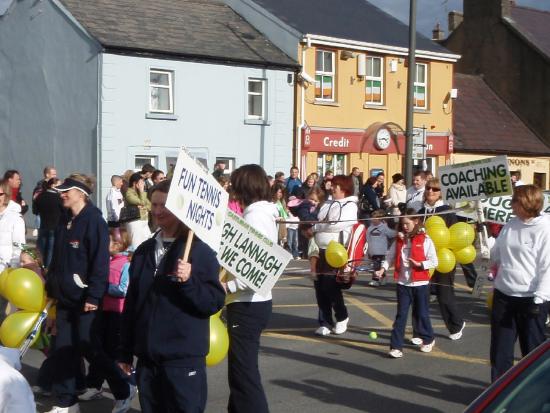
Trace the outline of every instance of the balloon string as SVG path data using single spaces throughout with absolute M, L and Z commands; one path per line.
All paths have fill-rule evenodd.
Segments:
M 419 214 L 401 215 L 397 215 L 385 216 L 373 218 L 363 218 L 343 220 L 300 220 L 298 224 L 309 224 L 326 223 L 353 222 L 360 222 L 365 221 L 380 220 L 385 219 L 392 220 L 396 218 L 407 218 L 428 217 L 437 215 L 456 214 L 456 212 L 460 212 L 464 210 L 462 208 L 458 208 L 434 213 Z M 281 224 L 296 224 L 296 221 L 279 220 L 275 222 L 280 225 Z

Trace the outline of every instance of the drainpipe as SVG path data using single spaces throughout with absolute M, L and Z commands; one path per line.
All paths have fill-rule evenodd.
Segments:
M 301 159 L 302 155 L 301 151 L 302 135 L 302 131 L 305 125 L 305 89 L 304 82 L 301 82 L 301 91 L 300 124 L 298 127 L 297 135 L 296 162 L 296 166 L 298 166 L 300 171 L 300 175 L 301 179 L 304 179 L 303 173 L 303 169 L 301 163 Z M 306 63 L 305 65 L 306 54 L 306 50 L 311 47 L 311 40 L 309 36 L 306 36 L 306 46 L 302 45 L 302 60 L 301 58 L 302 71 L 305 71 Z

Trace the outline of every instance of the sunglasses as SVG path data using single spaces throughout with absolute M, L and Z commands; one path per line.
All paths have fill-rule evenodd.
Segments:
M 440 192 L 441 190 L 440 188 L 428 186 L 425 188 L 426 190 L 427 191 L 431 190 L 433 192 Z
M 0 196 L 4 196 L 5 194 L 3 191 L 1 194 L 0 192 Z

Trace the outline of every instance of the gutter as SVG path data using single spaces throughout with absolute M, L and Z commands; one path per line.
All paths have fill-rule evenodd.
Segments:
M 351 40 L 336 38 L 328 36 L 309 34 L 304 35 L 304 42 L 307 38 L 312 43 L 338 48 L 354 49 L 379 53 L 408 56 L 408 48 L 404 47 L 391 46 L 373 43 Z M 416 49 L 416 57 L 434 60 L 450 62 L 457 62 L 461 57 L 461 55 L 450 53 L 443 53 Z

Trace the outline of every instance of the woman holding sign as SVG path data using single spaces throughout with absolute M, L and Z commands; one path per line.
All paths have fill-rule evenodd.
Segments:
M 228 408 L 229 413 L 265 413 L 269 411 L 267 401 L 262 384 L 258 364 L 258 356 L 261 333 L 268 323 L 272 310 L 272 297 L 271 292 L 266 296 L 260 295 L 232 276 L 224 285 L 228 294 L 226 299 L 227 309 L 227 324 L 230 340 L 230 345 L 228 357 L 228 374 L 230 393 Z M 271 201 L 270 186 L 265 172 L 259 165 L 252 164 L 242 166 L 234 171 L 231 176 L 231 184 L 236 200 L 240 202 L 243 209 L 243 218 L 252 227 L 265 236 L 276 245 L 278 238 L 278 233 L 276 221 L 279 215 L 276 207 Z
M 515 186 L 512 198 L 512 208 L 515 215 L 502 229 L 491 251 L 491 260 L 498 265 L 498 274 L 494 282 L 494 295 L 491 319 L 491 345 L 490 349 L 491 369 L 492 382 L 513 366 L 515 341 L 518 336 L 523 357 L 545 340 L 545 325 L 550 297 L 550 215 L 541 214 L 544 199 L 542 191 L 534 185 Z

